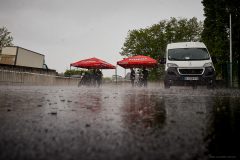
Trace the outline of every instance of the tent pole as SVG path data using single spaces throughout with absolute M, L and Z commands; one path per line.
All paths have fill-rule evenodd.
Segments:
M 116 85 L 117 83 L 117 64 L 116 66 L 115 72 L 116 80 Z

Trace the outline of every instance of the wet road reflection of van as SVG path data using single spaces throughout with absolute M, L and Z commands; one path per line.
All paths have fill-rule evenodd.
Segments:
M 175 151 L 188 154 L 203 159 L 216 158 L 222 156 L 226 158 L 234 158 L 239 157 L 239 146 L 240 142 L 239 138 L 240 132 L 239 133 L 240 123 L 240 101 L 239 97 L 233 97 L 230 95 L 219 95 L 218 92 L 207 93 L 205 89 L 202 93 L 186 90 L 181 90 L 182 93 L 168 92 L 158 93 L 160 92 L 154 92 L 150 90 L 141 90 L 136 90 L 130 91 L 123 95 L 122 99 L 123 103 L 122 108 L 123 115 L 123 120 L 126 128 L 136 136 L 137 135 L 140 137 L 144 135 L 148 135 L 148 137 L 144 136 L 144 140 L 147 141 L 153 136 L 156 142 L 160 148 L 163 147 L 161 152 Z M 140 143 L 138 138 L 136 138 L 135 143 Z
M 225 96 L 223 97 L 214 97 L 213 102 L 213 106 L 211 106 L 211 111 L 209 115 L 208 122 L 207 131 L 206 142 L 208 142 L 208 151 L 210 158 L 239 158 L 240 154 L 240 136 L 239 138 L 240 132 L 240 101 L 239 97 L 235 97 Z

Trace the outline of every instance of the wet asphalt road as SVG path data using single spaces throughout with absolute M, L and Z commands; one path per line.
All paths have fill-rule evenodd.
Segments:
M 191 88 L 184 88 L 178 87 L 167 90 L 157 86 L 150 86 L 146 89 L 142 88 L 131 89 L 130 87 L 112 86 L 104 86 L 100 88 L 52 87 L 9 86 L 0 86 L 0 160 L 31 159 L 43 160 L 52 159 L 60 160 L 83 159 L 85 160 L 114 159 L 152 160 L 157 159 L 205 159 L 228 158 L 235 159 L 239 158 L 240 145 L 240 90 L 221 89 L 209 90 L 202 88 L 195 90 Z

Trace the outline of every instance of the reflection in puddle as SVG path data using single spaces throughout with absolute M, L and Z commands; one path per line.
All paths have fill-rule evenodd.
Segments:
M 166 111 L 165 106 L 164 99 L 155 95 L 149 94 L 147 90 L 142 91 L 144 92 L 138 92 L 134 91 L 130 94 L 123 95 L 123 104 L 122 109 L 125 115 L 124 118 L 125 124 L 131 127 L 134 123 L 134 125 L 139 125 L 145 128 L 150 128 L 161 127 L 164 125 L 166 117 Z
M 224 158 L 231 158 L 229 157 L 235 158 L 239 156 L 240 140 L 239 136 L 240 134 L 240 125 L 239 127 L 240 121 L 240 100 L 238 96 L 238 98 L 224 97 L 215 97 L 214 99 L 214 103 L 209 121 L 208 135 L 207 138 L 209 142 L 208 149 L 209 149 L 209 153 L 211 157 L 221 156 Z
M 194 93 L 196 95 L 180 94 L 159 93 L 157 92 L 154 93 L 149 90 L 130 90 L 122 95 L 122 99 L 123 103 L 122 108 L 124 125 L 133 135 L 134 142 L 142 145 L 142 141 L 151 141 L 154 136 L 154 140 L 166 155 L 168 153 L 167 157 L 171 159 L 172 153 L 176 156 L 178 152 L 182 154 L 178 159 L 189 159 L 189 155 L 198 159 L 218 158 L 216 156 L 222 156 L 235 158 L 239 156 L 239 144 L 240 105 L 240 101 L 239 97 L 231 98 L 226 95 L 222 96 L 216 96 L 207 92 L 198 95 Z M 145 128 L 147 128 L 150 134 L 146 134 Z

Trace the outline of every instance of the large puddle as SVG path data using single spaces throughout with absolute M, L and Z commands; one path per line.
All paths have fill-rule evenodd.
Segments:
M 221 158 L 239 158 L 240 100 L 240 90 L 223 89 L 209 90 L 202 88 L 195 90 L 188 88 L 172 88 L 166 91 L 160 87 L 139 88 L 135 88 L 116 86 L 107 86 L 100 88 L 54 87 L 42 87 L 0 86 L 0 159 L 198 159 Z

